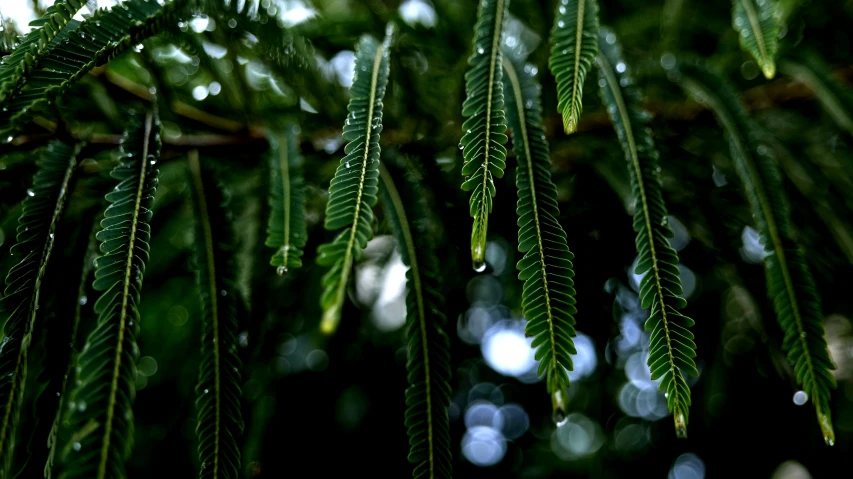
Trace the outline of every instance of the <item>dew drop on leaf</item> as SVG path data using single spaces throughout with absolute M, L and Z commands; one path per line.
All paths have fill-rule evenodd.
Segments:
M 480 273 L 486 270 L 486 265 L 485 261 L 479 260 L 474 260 L 472 264 L 472 266 L 475 272 Z

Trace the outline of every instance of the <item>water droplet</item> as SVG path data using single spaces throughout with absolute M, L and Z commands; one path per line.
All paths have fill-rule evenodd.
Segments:
M 86 410 L 87 406 L 86 402 L 83 400 L 81 400 L 77 405 L 77 411 L 82 412 L 83 412 Z
M 35 196 L 35 192 L 31 189 L 27 189 L 26 192 L 29 197 L 33 197 Z
M 49 236 L 50 239 L 54 239 L 55 237 L 54 233 L 50 233 Z
M 286 266 L 279 266 L 276 270 L 277 274 L 280 276 L 286 276 L 288 272 L 288 270 Z
M 203 393 L 206 394 L 210 393 L 209 392 L 209 389 L 205 388 L 207 389 L 204 389 Z
M 80 451 L 82 447 L 80 442 L 74 442 L 72 446 L 74 451 Z
M 560 28 L 564 28 L 565 26 L 565 22 L 563 20 L 559 20 L 557 24 L 558 27 Z
M 801 390 L 796 392 L 793 396 L 793 401 L 795 405 L 800 406 L 804 405 L 808 400 L 808 394 L 804 391 Z
M 345 166 L 346 168 L 350 168 L 351 166 L 349 161 L 348 160 L 345 164 Z
M 485 261 L 481 260 L 474 260 L 472 264 L 474 271 L 478 273 L 484 272 L 486 268 L 486 264 Z
M 484 49 L 482 47 L 478 47 L 477 50 L 477 51 L 479 54 L 483 54 L 484 53 Z
M 246 331 L 242 331 L 238 336 L 238 341 L 241 347 L 247 347 L 249 343 L 248 336 L 248 332 Z
M 834 446 L 834 444 L 835 444 L 833 439 L 829 437 L 824 437 L 825 441 L 828 446 Z
M 223 297 L 227 296 L 227 291 L 225 290 L 221 290 L 220 292 L 220 296 L 224 296 Z

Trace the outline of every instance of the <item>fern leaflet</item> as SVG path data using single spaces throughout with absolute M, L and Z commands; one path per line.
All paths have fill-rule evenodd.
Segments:
M 364 247 L 372 236 L 373 207 L 377 201 L 379 156 L 380 156 L 379 138 L 382 127 L 382 102 L 388 78 L 389 66 L 388 46 L 390 34 L 382 45 L 370 36 L 362 36 L 357 49 L 352 94 L 348 107 L 348 114 L 342 137 L 349 142 L 345 147 L 345 153 L 330 184 L 325 223 L 326 230 L 345 228 L 332 242 L 321 245 L 318 249 L 317 264 L 333 267 L 323 276 L 322 284 L 325 288 L 321 298 L 321 305 L 324 311 L 320 328 L 326 334 L 333 333 L 339 322 L 347 285 L 354 261 L 358 260 Z
M 199 443 L 200 478 L 237 479 L 240 468 L 240 451 L 236 441 L 244 429 L 240 406 L 240 374 L 241 362 L 236 353 L 238 324 L 236 308 L 237 292 L 235 285 L 236 272 L 233 260 L 236 242 L 231 224 L 230 212 L 226 209 L 224 195 L 213 173 L 200 165 L 197 150 L 191 150 L 188 155 L 192 182 L 196 222 L 196 251 L 198 266 L 197 278 L 203 313 L 201 364 L 198 384 L 196 388 L 198 417 L 197 435 Z
M 69 338 L 69 357 L 62 383 L 56 411 L 47 440 L 48 455 L 43 470 L 45 479 L 51 479 L 53 476 L 56 454 L 59 445 L 58 436 L 68 390 L 68 378 L 73 376 L 77 353 L 74 347 L 79 329 L 81 317 L 81 311 L 83 304 L 78 300 L 75 309 L 74 319 L 71 326 L 71 334 Z M 80 298 L 84 296 L 86 291 L 86 285 L 92 272 L 97 252 L 98 244 L 94 229 L 98 224 L 94 224 L 90 235 L 81 273 L 77 297 Z
M 558 110 L 562 113 L 565 133 L 570 134 L 576 131 L 582 110 L 582 97 L 585 78 L 598 52 L 597 33 L 599 24 L 598 17 L 598 6 L 596 0 L 560 0 L 551 37 L 551 50 L 549 60 L 549 66 L 557 82 L 558 100 Z
M 790 213 L 779 173 L 768 148 L 762 142 L 758 131 L 751 121 L 731 86 L 722 78 L 700 63 L 681 62 L 677 67 L 677 79 L 693 97 L 711 108 L 726 131 L 736 169 L 745 189 L 760 235 L 761 242 L 770 253 L 765 259 L 768 295 L 773 301 L 778 320 L 785 335 L 782 346 L 794 368 L 798 382 L 815 406 L 819 424 L 827 444 L 832 445 L 835 439 L 829 406 L 830 390 L 835 387 L 835 380 L 831 372 L 835 366 L 828 352 L 823 326 L 819 295 L 803 254 L 793 239 Z
M 828 67 L 819 57 L 816 52 L 805 52 L 798 55 L 797 61 L 787 60 L 780 63 L 780 68 L 784 73 L 805 84 L 809 89 L 813 91 L 826 111 L 833 119 L 838 126 L 853 136 L 853 95 L 848 88 L 840 83 L 833 75 Z
M 648 363 L 652 379 L 660 379 L 660 389 L 665 392 L 669 410 L 673 413 L 677 437 L 685 437 L 691 400 L 689 388 L 684 375 L 699 376 L 694 361 L 696 347 L 693 335 L 688 328 L 694 325 L 693 320 L 681 314 L 678 310 L 685 307 L 679 275 L 677 254 L 667 240 L 673 233 L 667 222 L 666 207 L 663 199 L 659 177 L 659 158 L 650 131 L 646 126 L 650 115 L 640 108 L 640 94 L 633 84 L 615 36 L 609 29 L 601 28 L 599 35 L 600 53 L 598 57 L 600 93 L 625 154 L 636 208 L 633 223 L 639 260 L 633 274 L 644 275 L 639 285 L 642 308 L 649 310 L 649 317 L 644 328 L 651 332 Z
M 307 240 L 302 170 L 303 159 L 300 155 L 296 125 L 289 125 L 282 131 L 270 136 L 269 162 L 271 187 L 269 200 L 270 214 L 265 245 L 277 249 L 270 261 L 279 275 L 286 275 L 290 269 L 302 267 L 301 257 Z
M 525 334 L 532 337 L 537 359 L 540 363 L 538 373 L 546 377 L 547 390 L 552 396 L 554 419 L 559 424 L 566 416 L 566 389 L 569 385 L 568 371 L 573 369 L 571 355 L 577 353 L 571 338 L 575 335 L 576 293 L 573 282 L 574 272 L 572 262 L 573 256 L 568 247 L 565 232 L 557 220 L 559 213 L 556 188 L 551 178 L 550 154 L 541 120 L 540 86 L 521 59 L 516 59 L 505 53 L 503 60 L 505 72 L 504 83 L 510 98 L 507 109 L 509 126 L 512 133 L 514 150 L 518 163 L 516 182 L 519 198 L 517 208 L 519 230 L 518 235 L 518 250 L 526 255 L 517 264 L 519 280 L 523 281 L 522 304 L 523 312 L 528 321 Z
M 771 79 L 775 76 L 776 70 L 775 58 L 778 50 L 778 38 L 780 27 L 777 9 L 774 1 L 768 0 L 733 0 L 732 23 L 733 27 L 738 35 L 741 47 L 751 55 L 756 61 L 767 79 Z
M 89 335 L 78 360 L 75 388 L 70 396 L 64 426 L 70 433 L 62 454 L 61 479 L 101 479 L 125 477 L 124 462 L 129 456 L 133 438 L 133 421 L 132 404 L 135 396 L 136 362 L 139 353 L 135 338 L 139 320 L 138 306 L 143 275 L 149 254 L 151 208 L 157 183 L 157 171 L 154 166 L 160 151 L 159 122 L 150 112 L 142 122 L 136 119 L 121 141 L 122 160 L 110 175 L 120 182 L 106 197 L 111 204 L 105 211 L 101 225 L 103 229 L 97 234 L 103 256 L 98 257 L 93 288 L 104 292 L 93 307 L 99 315 L 97 326 Z
M 4 105 L 8 95 L 19 88 L 27 79 L 30 73 L 37 68 L 41 59 L 47 52 L 51 43 L 59 34 L 85 2 L 81 0 L 59 0 L 47 9 L 44 15 L 30 23 L 30 26 L 41 28 L 33 28 L 18 46 L 0 65 L 0 106 Z
M 11 255 L 22 258 L 7 274 L 5 294 L 0 304 L 0 311 L 8 314 L 3 330 L 4 335 L 0 347 L 0 458 L 0 477 L 10 477 L 10 469 L 14 451 L 17 428 L 27 375 L 27 359 L 37 313 L 40 303 L 41 284 L 53 249 L 56 228 L 67 198 L 72 177 L 77 165 L 77 156 L 81 147 L 56 141 L 47 146 L 40 161 L 39 169 L 33 180 L 33 187 L 27 191 L 17 229 L 16 243 L 11 250 Z
M 450 403 L 449 339 L 443 330 L 447 319 L 441 311 L 445 298 L 440 294 L 438 267 L 426 227 L 425 207 L 420 203 L 423 197 L 414 181 L 405 178 L 403 194 L 397 190 L 392 177 L 384 165 L 380 165 L 381 193 L 385 211 L 396 237 L 403 261 L 409 268 L 407 275 L 407 329 L 408 349 L 407 374 L 409 385 L 406 391 L 406 403 L 405 424 L 408 431 L 410 447 L 409 461 L 416 464 L 412 477 L 434 479 L 451 477 L 452 466 L 447 408 Z
M 13 132 L 19 129 L 36 113 L 64 94 L 72 85 L 95 67 L 106 63 L 114 57 L 160 31 L 173 21 L 180 1 L 162 5 L 156 0 L 129 0 L 108 10 L 100 9 L 43 56 L 39 63 L 40 67 L 32 72 L 24 83 L 18 83 L 18 87 L 10 90 L 3 103 L 0 113 L 0 132 Z
M 464 157 L 462 172 L 466 179 L 460 187 L 465 191 L 473 191 L 470 200 L 470 214 L 474 219 L 471 241 L 471 250 L 474 269 L 479 272 L 485 270 L 485 254 L 489 215 L 492 209 L 493 197 L 496 193 L 493 176 L 500 178 L 504 175 L 506 156 L 505 144 L 507 140 L 502 79 L 500 40 L 508 12 L 509 0 L 483 0 L 478 9 L 478 18 L 475 26 L 474 51 L 467 61 L 470 67 L 465 76 L 467 96 L 463 104 L 462 114 L 466 119 L 463 124 L 464 134 L 460 142 Z

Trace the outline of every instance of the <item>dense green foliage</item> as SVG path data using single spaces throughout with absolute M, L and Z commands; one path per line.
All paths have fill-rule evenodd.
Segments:
M 35 15 L 27 28 L 4 18 L 0 27 L 0 261 L 6 284 L 0 304 L 0 477 L 90 478 L 167 477 L 244 478 L 347 474 L 446 479 L 453 477 L 620 477 L 639 474 L 675 477 L 733 474 L 737 477 L 791 477 L 804 467 L 816 478 L 845 471 L 853 428 L 853 309 L 845 279 L 853 275 L 853 69 L 850 50 L 853 2 L 808 3 L 795 0 L 640 1 L 426 0 L 130 0 L 107 2 L 13 0 Z

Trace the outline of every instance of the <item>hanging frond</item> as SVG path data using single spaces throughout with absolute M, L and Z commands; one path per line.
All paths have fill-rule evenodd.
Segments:
M 775 76 L 776 70 L 775 58 L 778 50 L 778 39 L 780 28 L 779 15 L 774 0 L 732 0 L 733 4 L 732 17 L 732 25 L 737 34 L 742 48 L 754 58 L 766 78 L 771 79 Z
M 460 142 L 464 158 L 462 173 L 466 178 L 460 187 L 465 191 L 473 191 L 470 200 L 470 215 L 474 218 L 471 240 L 471 251 L 474 270 L 478 272 L 485 270 L 485 255 L 488 226 L 488 217 L 492 209 L 493 197 L 496 193 L 493 176 L 500 178 L 504 175 L 506 156 L 505 144 L 507 140 L 502 76 L 500 40 L 508 12 L 509 0 L 484 0 L 479 4 L 473 44 L 474 51 L 468 60 L 469 68 L 465 75 L 467 96 L 463 104 L 462 114 L 466 119 L 463 124 L 464 134 Z
M 43 470 L 45 479 L 52 479 L 56 454 L 59 447 L 58 434 L 68 390 L 68 378 L 74 376 L 73 367 L 77 353 L 74 347 L 76 343 L 77 335 L 80 324 L 82 303 L 79 299 L 85 296 L 86 284 L 91 276 L 98 247 L 98 243 L 95 231 L 91 231 L 90 237 L 81 272 L 74 317 L 70 330 L 69 345 L 69 355 L 65 373 L 63 378 L 56 411 L 48 437 L 47 444 L 48 451 L 47 460 Z
M 802 252 L 793 239 L 789 207 L 778 170 L 768 147 L 763 144 L 759 132 L 750 119 L 732 87 L 721 77 L 702 64 L 694 62 L 680 62 L 676 67 L 674 78 L 696 99 L 713 110 L 727 134 L 733 160 L 750 204 L 762 244 L 769 253 L 764 259 L 767 281 L 768 296 L 772 299 L 778 320 L 784 333 L 783 348 L 794 367 L 797 380 L 815 406 L 818 419 L 826 444 L 833 445 L 835 440 L 829 405 L 831 389 L 835 387 L 835 380 L 830 370 L 836 369 L 827 349 L 819 296 Z
M 446 324 L 446 318 L 442 311 L 444 299 L 439 290 L 439 273 L 437 260 L 426 230 L 425 208 L 421 203 L 423 196 L 415 182 L 405 178 L 403 194 L 398 191 L 390 174 L 384 166 L 380 164 L 381 194 L 387 217 L 396 236 L 403 263 L 409 267 L 407 274 L 407 375 L 409 386 L 406 391 L 406 407 L 405 420 L 410 444 L 409 461 L 415 464 L 413 478 L 450 479 L 452 471 L 448 412 L 451 389 L 449 383 L 451 372 L 449 362 L 449 339 L 443 329 Z
M 297 125 L 288 125 L 284 130 L 270 135 L 269 141 L 270 194 L 269 198 L 270 214 L 265 245 L 276 249 L 275 254 L 271 257 L 270 264 L 277 267 L 276 270 L 279 275 L 286 275 L 290 269 L 302 267 L 301 257 L 307 238 L 302 170 L 303 161 L 299 151 Z
M 98 257 L 93 288 L 103 292 L 93 308 L 99 316 L 97 327 L 90 333 L 79 357 L 75 377 L 76 387 L 70 395 L 63 427 L 68 432 L 62 453 L 60 477 L 64 479 L 100 479 L 125 477 L 124 462 L 130 454 L 134 434 L 132 406 L 135 397 L 136 361 L 139 353 L 135 338 L 139 325 L 138 307 L 144 270 L 149 254 L 151 208 L 157 183 L 157 171 L 154 166 L 160 151 L 159 121 L 150 112 L 142 122 L 136 118 L 121 142 L 122 160 L 110 175 L 120 183 L 106 197 L 111 204 L 105 211 L 101 225 L 103 229 L 97 234 L 103 256 Z
M 32 71 L 37 68 L 52 42 L 85 3 L 83 0 L 60 0 L 48 8 L 44 15 L 29 24 L 34 28 L 26 35 L 24 39 L 0 65 L 0 105 L 4 104 L 7 97 L 10 93 L 16 90 L 25 82 Z
M 27 359 L 37 313 L 42 282 L 54 244 L 55 231 L 69 192 L 69 185 L 78 162 L 79 145 L 70 145 L 56 140 L 47 146 L 39 163 L 39 169 L 34 178 L 32 188 L 27 191 L 17 229 L 16 243 L 10 253 L 21 260 L 8 273 L 5 281 L 6 287 L 0 306 L 0 310 L 6 317 L 0 349 L 0 458 L 0 477 L 8 479 L 14 451 L 17 429 L 27 372 Z
M 839 82 L 834 76 L 827 65 L 823 62 L 816 52 L 805 52 L 795 56 L 796 60 L 785 60 L 779 63 L 783 73 L 805 84 L 816 96 L 826 111 L 833 119 L 839 127 L 853 135 L 853 95 L 849 88 Z
M 558 96 L 558 109 L 562 114 L 565 133 L 570 134 L 576 131 L 582 110 L 583 85 L 587 74 L 598 52 L 597 32 L 599 27 L 597 0 L 560 0 L 551 37 L 551 48 L 549 60 L 549 67 L 556 80 Z
M 197 150 L 191 150 L 188 156 L 191 174 L 196 222 L 196 254 L 198 266 L 197 280 L 203 312 L 201 357 L 199 379 L 196 389 L 198 417 L 197 433 L 199 445 L 200 478 L 237 479 L 240 468 L 240 451 L 237 441 L 243 430 L 241 407 L 240 373 L 241 363 L 236 351 L 238 335 L 236 273 L 233 259 L 236 245 L 230 214 L 225 204 L 225 197 L 213 173 L 200 165 Z
M 686 306 L 679 275 L 677 254 L 667 240 L 674 235 L 669 225 L 659 177 L 659 157 L 647 124 L 651 116 L 640 107 L 640 92 L 634 87 L 615 34 L 603 27 L 599 34 L 600 52 L 596 60 L 599 68 L 600 95 L 605 105 L 626 157 L 635 207 L 633 226 L 637 234 L 636 245 L 639 258 L 634 274 L 643 276 L 640 282 L 640 295 L 642 308 L 650 311 L 644 328 L 651 333 L 648 363 L 653 380 L 660 379 L 660 390 L 665 392 L 669 410 L 673 413 L 677 437 L 685 437 L 691 399 L 689 387 L 684 375 L 699 376 L 694 361 L 696 347 L 693 335 L 689 329 L 695 322 L 678 311 Z
M 348 113 L 342 136 L 348 142 L 342 159 L 329 186 L 329 198 L 326 211 L 325 228 L 332 231 L 344 228 L 332 242 L 321 245 L 318 249 L 317 264 L 332 267 L 324 276 L 322 282 L 325 289 L 321 298 L 323 313 L 320 329 L 327 334 L 333 333 L 339 322 L 349 278 L 354 262 L 360 259 L 363 249 L 372 236 L 373 207 L 377 201 L 377 197 L 380 154 L 379 139 L 382 128 L 382 101 L 389 75 L 389 57 L 388 50 L 391 34 L 381 45 L 370 36 L 363 36 L 358 45 L 355 62 L 355 74 L 351 90 L 352 97 L 348 106 Z
M 574 286 L 573 255 L 568 248 L 566 234 L 557 219 L 559 215 L 556 187 L 551 178 L 551 163 L 549 150 L 541 120 L 541 87 L 523 61 L 505 53 L 503 58 L 505 90 L 508 94 L 507 116 L 513 140 L 513 148 L 518 161 L 516 180 L 519 198 L 517 206 L 518 222 L 518 250 L 525 255 L 517 264 L 519 280 L 523 281 L 522 302 L 523 313 L 527 320 L 526 335 L 533 338 L 532 347 L 536 349 L 535 357 L 540 363 L 538 373 L 546 378 L 547 390 L 552 396 L 554 420 L 559 424 L 566 416 L 566 389 L 569 385 L 568 371 L 573 369 L 571 355 L 577 353 L 572 339 L 575 335 L 576 293 Z
M 77 28 L 67 33 L 68 37 L 41 56 L 38 69 L 31 72 L 23 83 L 18 82 L 16 88 L 11 88 L 0 105 L 0 132 L 11 133 L 22 127 L 36 113 L 64 94 L 72 85 L 95 67 L 105 64 L 114 57 L 160 31 L 176 19 L 175 13 L 180 2 L 173 2 L 162 5 L 156 0 L 129 0 L 108 10 L 99 10 Z

